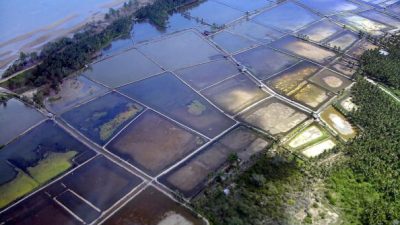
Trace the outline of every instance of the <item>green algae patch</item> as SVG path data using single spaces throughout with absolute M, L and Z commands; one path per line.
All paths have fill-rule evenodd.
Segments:
M 74 151 L 70 151 L 63 153 L 49 152 L 45 159 L 41 160 L 36 166 L 27 168 L 29 173 L 39 184 L 43 184 L 69 169 L 73 166 L 72 159 L 76 156 L 78 152 Z

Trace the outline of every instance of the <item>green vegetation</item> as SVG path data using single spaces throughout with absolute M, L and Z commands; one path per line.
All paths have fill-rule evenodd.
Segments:
M 23 87 L 38 87 L 46 85 L 50 88 L 56 89 L 63 78 L 80 69 L 90 62 L 94 54 L 114 39 L 130 31 L 132 24 L 130 17 L 123 17 L 116 20 L 99 33 L 91 29 L 75 34 L 73 38 L 64 38 L 56 42 L 46 45 L 40 55 L 42 63 L 31 70 L 27 71 L 8 81 L 7 85 L 11 89 L 17 89 Z
M 6 94 L 0 93 L 0 104 L 4 104 L 4 106 L 7 102 L 11 97 L 11 96 Z
M 108 140 L 114 133 L 119 127 L 122 124 L 136 115 L 138 112 L 142 110 L 142 107 L 138 105 L 130 105 L 126 111 L 122 112 L 119 114 L 114 118 L 100 127 L 100 136 L 101 140 Z
M 181 6 L 190 3 L 197 1 L 195 0 L 157 0 L 155 3 L 142 8 L 137 11 L 136 16 L 139 20 L 143 20 L 147 19 L 152 23 L 157 26 L 163 28 L 164 28 L 168 25 L 166 23 L 172 10 L 176 9 Z
M 364 74 L 378 81 L 383 83 L 388 86 L 396 89 L 400 89 L 400 50 L 400 37 L 395 35 L 389 36 L 380 40 L 379 43 L 382 49 L 388 53 L 388 55 L 382 54 L 379 49 L 372 50 L 365 52 L 361 58 L 361 69 Z
M 0 208 L 4 207 L 18 199 L 24 196 L 50 180 L 64 172 L 73 166 L 71 159 L 78 153 L 75 151 L 69 151 L 64 153 L 53 152 L 49 152 L 42 160 L 38 161 L 37 165 L 22 170 L 17 168 L 16 169 L 18 173 L 16 177 L 11 181 L 0 186 Z
M 39 162 L 36 166 L 27 168 L 28 173 L 40 184 L 43 184 L 67 170 L 73 166 L 71 161 L 77 153 L 76 151 L 67 151 L 69 152 L 62 153 L 50 152 L 45 158 Z
M 363 134 L 351 142 L 341 147 L 341 151 L 345 152 L 349 158 L 345 168 L 337 167 L 327 181 L 327 185 L 330 190 L 331 196 L 335 196 L 335 202 L 339 208 L 343 209 L 343 214 L 347 221 L 352 221 L 353 224 L 392 224 L 395 219 L 400 220 L 400 172 L 400 156 L 399 152 L 400 146 L 400 122 L 399 118 L 400 104 L 390 97 L 377 87 L 360 78 L 357 83 L 352 89 L 352 94 L 354 103 L 359 106 L 358 110 L 350 114 L 353 121 L 364 128 Z
M 211 224 L 220 225 L 235 225 L 264 224 L 265 221 L 286 222 L 290 220 L 286 213 L 288 209 L 296 203 L 297 196 L 293 193 L 302 192 L 307 184 L 307 179 L 304 174 L 300 172 L 300 167 L 296 159 L 292 157 L 270 156 L 263 155 L 252 167 L 237 178 L 226 182 L 219 183 L 215 186 L 205 191 L 204 195 L 198 198 L 194 203 L 195 209 L 204 215 L 210 220 Z M 227 187 L 230 191 L 229 195 L 225 195 L 223 191 Z M 236 183 L 230 186 L 229 183 Z
M 5 206 L 30 192 L 39 186 L 39 184 L 34 180 L 23 172 L 19 170 L 17 175 L 12 181 L 0 186 L 0 208 L 4 207 Z

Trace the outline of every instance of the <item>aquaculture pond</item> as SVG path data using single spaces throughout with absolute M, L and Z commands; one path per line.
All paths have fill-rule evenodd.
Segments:
M 228 60 L 218 60 L 186 68 L 178 70 L 174 72 L 176 74 L 193 88 L 197 90 L 201 90 L 234 75 L 238 74 L 239 70 L 235 64 Z
M 355 137 L 357 133 L 356 129 L 350 123 L 343 114 L 336 110 L 333 106 L 330 106 L 324 110 L 321 114 L 321 117 L 324 122 L 342 138 L 343 140 L 347 141 Z
M 331 17 L 341 23 L 345 24 L 347 27 L 356 31 L 361 31 L 367 33 L 371 35 L 381 35 L 385 32 L 391 28 L 386 25 L 369 19 L 365 17 L 354 14 L 348 13 L 347 14 L 343 14 Z
M 138 225 L 167 225 L 171 224 L 192 225 L 206 225 L 207 223 L 195 213 L 169 197 L 152 186 L 149 186 L 115 213 L 102 224 L 107 225 L 133 224 Z
M 94 82 L 83 76 L 79 76 L 65 79 L 59 87 L 59 91 L 54 91 L 45 99 L 44 104 L 47 109 L 55 114 L 59 114 L 77 105 L 104 94 L 108 91 L 106 88 Z
M 253 19 L 263 25 L 270 26 L 282 31 L 289 32 L 293 32 L 298 30 L 307 25 L 320 19 L 319 16 L 304 8 L 292 2 L 287 1 L 271 9 L 268 9 L 255 17 Z
M 0 103 L 0 146 L 4 145 L 12 140 L 25 131 L 39 122 L 45 118 L 40 112 L 33 108 L 14 98 L 11 98 Z
M 233 8 L 239 10 L 243 12 L 247 12 L 258 11 L 263 8 L 273 5 L 273 3 L 272 1 L 260 0 L 250 0 L 252 1 L 244 0 L 214 0 L 217 2 L 224 4 Z
M 333 92 L 337 93 L 341 91 L 347 87 L 352 83 L 352 81 L 345 77 L 339 74 L 338 73 L 328 69 L 325 69 L 311 77 L 309 80 L 318 85 L 324 88 Z
M 159 64 L 163 69 L 170 70 L 174 70 L 207 62 L 215 59 L 222 58 L 222 54 L 218 51 L 206 41 L 205 41 L 201 35 L 194 31 L 193 30 L 178 33 L 167 36 L 162 39 L 155 41 L 146 43 L 137 47 L 138 49 L 150 58 Z
M 332 22 L 327 19 L 324 19 L 309 26 L 297 32 L 298 35 L 303 35 L 310 39 L 311 40 L 317 42 L 321 42 L 345 30 L 340 26 L 335 23 Z
M 1 208 L 27 194 L 63 173 L 76 166 L 83 163 L 82 161 L 75 161 L 75 159 L 85 154 L 87 159 L 93 157 L 95 153 L 78 141 L 52 121 L 45 121 L 16 140 L 2 148 L 0 152 L 0 208 Z
M 107 46 L 102 50 L 101 54 L 101 58 L 106 58 L 118 53 L 120 53 L 128 49 L 133 48 L 134 44 L 133 45 L 133 41 L 130 35 L 126 36 L 125 38 L 125 36 L 113 41 Z
M 67 225 L 84 224 L 88 224 L 93 222 L 99 218 L 99 216 L 136 188 L 142 181 L 141 179 L 115 164 L 103 156 L 97 156 L 75 170 L 48 186 L 25 199 L 19 204 L 13 206 L 0 214 L 0 223 L 5 222 L 8 224 L 31 224 L 46 225 L 63 224 Z
M 130 50 L 103 60 L 99 62 L 92 64 L 88 70 L 83 74 L 90 78 L 108 86 L 109 87 L 116 87 L 148 77 L 162 72 L 161 68 L 153 62 L 147 58 L 141 53 L 135 49 Z
M 151 176 L 156 176 L 165 169 L 192 152 L 204 144 L 206 140 L 190 131 L 183 128 L 179 125 L 168 119 L 150 110 L 148 110 L 133 122 L 106 147 L 109 150 L 135 166 L 143 170 Z
M 361 40 L 355 44 L 348 50 L 347 54 L 353 57 L 357 58 L 361 57 L 361 56 L 365 51 L 370 50 L 376 49 L 379 47 L 371 43 L 366 40 L 362 39 L 364 40 Z
M 329 68 L 344 75 L 350 78 L 354 75 L 358 68 L 358 62 L 353 58 L 346 56 L 344 56 L 335 61 Z
M 292 106 L 290 106 L 286 103 L 276 98 L 270 98 L 259 103 L 247 111 L 238 116 L 239 120 L 247 124 L 257 128 L 272 135 L 277 136 L 284 135 L 307 119 L 308 115 Z
M 166 34 L 169 34 L 174 32 L 192 28 L 201 31 L 210 29 L 199 21 L 190 17 L 184 10 L 178 10 L 178 12 L 175 12 L 171 15 L 166 22 L 166 27 L 159 27 L 154 25 L 148 21 L 143 21 L 135 23 L 131 31 L 131 38 L 134 44 L 139 44 L 153 39 L 157 39 Z
M 299 59 L 274 50 L 269 48 L 265 46 L 259 46 L 259 47 L 245 51 L 234 56 L 234 58 L 238 61 L 244 66 L 260 80 L 264 80 L 281 71 L 288 68 L 293 65 L 299 61 Z
M 329 94 L 329 92 L 316 85 L 308 83 L 302 87 L 296 92 L 291 95 L 290 98 L 314 110 L 318 109 L 332 97 L 334 96 Z
M 397 19 L 390 16 L 386 14 L 379 12 L 375 10 L 368 10 L 370 11 L 366 11 L 359 14 L 360 15 L 364 17 L 387 25 L 395 28 L 398 29 L 400 28 L 400 19 Z
M 242 20 L 230 25 L 226 30 L 238 35 L 248 38 L 248 39 L 256 41 L 262 43 L 269 43 L 283 36 L 283 34 L 275 29 L 261 25 L 250 20 Z
M 350 31 L 346 31 L 332 38 L 327 42 L 329 46 L 340 50 L 343 51 L 347 50 L 350 47 L 357 41 L 359 40 L 358 34 L 354 33 Z
M 231 115 L 234 115 L 239 112 L 248 107 L 256 102 L 269 96 L 269 94 L 264 91 L 244 74 L 239 74 L 239 75 L 229 78 L 213 86 L 208 88 L 201 91 L 202 94 L 213 102 L 220 108 L 225 112 Z
M 190 9 L 185 12 L 192 17 L 204 22 L 210 25 L 220 26 L 236 20 L 245 15 L 244 12 L 239 11 L 224 4 L 219 3 L 215 1 L 204 1 L 199 3 L 195 3 L 194 7 L 189 5 Z
M 66 188 L 71 190 L 75 193 L 98 209 L 102 211 L 106 210 L 116 203 L 119 200 L 130 192 L 143 181 L 140 178 L 117 165 L 103 156 L 99 156 L 75 170 L 74 173 L 69 174 L 60 181 L 63 183 Z
M 195 92 L 171 73 L 167 72 L 166 73 L 143 80 L 123 87 L 118 89 L 123 93 L 164 114 L 169 116 L 175 120 L 188 126 L 211 138 L 216 136 L 236 123 L 234 121 L 226 116 L 216 108 Z
M 64 120 L 83 134 L 98 144 L 103 145 L 117 133 L 134 118 L 140 114 L 144 107 L 137 103 L 119 94 L 113 92 L 74 108 L 62 114 L 61 116 Z
M 330 15 L 349 11 L 353 11 L 358 10 L 363 8 L 362 6 L 352 1 L 344 0 L 326 0 L 322 1 L 318 0 L 300 0 L 299 2 L 314 10 L 315 10 L 325 15 Z
M 64 209 L 58 204 L 49 197 L 44 191 L 41 191 L 24 200 L 23 204 L 19 204 L 8 210 L 0 214 L 0 223 L 10 224 L 31 225 L 52 225 L 56 224 L 61 225 L 81 225 L 82 223 L 76 218 Z
M 306 61 L 302 61 L 293 66 L 279 73 L 270 79 L 266 80 L 265 83 L 274 90 L 281 94 L 285 95 L 290 93 L 295 90 L 301 85 L 306 83 L 306 79 L 321 69 L 321 67 L 313 63 Z
M 302 40 L 292 36 L 287 36 L 280 39 L 270 44 L 271 47 L 279 49 L 288 53 L 292 54 L 309 59 L 320 64 L 325 65 L 329 64 L 337 55 L 336 53 L 332 51 L 314 44 Z
M 160 180 L 173 190 L 178 189 L 180 193 L 189 198 L 194 196 L 206 186 L 209 180 L 213 178 L 210 174 L 214 173 L 223 167 L 223 165 L 227 163 L 228 159 L 232 154 L 236 154 L 242 162 L 249 160 L 251 156 L 256 154 L 267 148 L 270 142 L 264 136 L 254 132 L 249 129 L 242 126 L 239 126 L 226 134 L 221 138 L 204 149 L 166 174 L 162 176 Z
M 229 53 L 233 53 L 244 50 L 250 48 L 254 47 L 258 44 L 255 42 L 238 35 L 233 34 L 229 32 L 222 31 L 212 36 L 211 40 L 224 50 Z

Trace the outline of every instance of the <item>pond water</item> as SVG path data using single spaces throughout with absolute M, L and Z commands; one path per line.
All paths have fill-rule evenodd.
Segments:
M 149 40 L 158 38 L 163 35 L 172 33 L 178 31 L 192 28 L 200 30 L 198 31 L 209 30 L 206 26 L 195 19 L 193 19 L 186 15 L 184 10 L 177 12 L 173 13 L 166 22 L 167 24 L 166 28 L 162 28 L 152 25 L 150 22 L 146 21 L 135 23 L 132 29 L 131 33 L 131 37 L 135 45 Z
M 239 71 L 236 65 L 231 62 L 227 60 L 219 60 L 194 66 L 175 71 L 175 73 L 192 87 L 197 90 L 203 89 L 215 83 L 223 80 L 231 76 L 236 75 Z
M 345 24 L 350 28 L 358 31 L 362 31 L 368 33 L 372 35 L 381 35 L 390 28 L 386 25 L 369 19 L 365 17 L 353 14 L 347 13 L 349 14 L 344 14 L 331 17 L 338 21 Z
M 253 18 L 253 19 L 261 24 L 268 26 L 271 26 L 279 30 L 291 32 L 295 31 L 313 22 L 314 22 L 321 18 L 315 14 L 296 4 L 291 2 L 286 2 L 281 4 L 276 7 L 269 9 Z
M 255 42 L 245 38 L 244 37 L 233 34 L 232 33 L 223 31 L 218 33 L 211 38 L 213 42 L 214 42 L 224 50 L 229 53 L 233 53 L 256 46 L 257 45 Z
M 137 49 L 133 49 L 122 53 L 93 64 L 92 63 L 91 67 L 83 73 L 90 78 L 106 85 L 110 87 L 116 87 L 148 77 L 162 72 L 161 68 L 153 62 L 147 58 L 141 53 Z
M 240 53 L 233 57 L 243 65 L 247 67 L 247 69 L 253 73 L 258 79 L 263 80 L 267 79 L 276 73 L 281 71 L 293 65 L 299 61 L 299 59 L 274 50 L 266 47 L 267 46 L 259 46 L 259 47 Z
M 61 117 L 83 134 L 100 145 L 104 145 L 109 140 L 131 120 L 140 114 L 144 107 L 137 103 L 125 97 L 114 92 L 113 92 L 96 99 L 62 114 Z
M 324 14 L 325 15 L 329 15 L 348 11 L 352 11 L 357 10 L 361 8 L 361 5 L 355 3 L 347 0 L 300 0 L 301 3 L 315 10 Z
M 172 189 L 177 189 L 186 197 L 192 197 L 199 193 L 206 185 L 208 180 L 211 179 L 210 174 L 220 169 L 228 160 L 230 154 L 236 153 L 241 161 L 245 162 L 250 159 L 250 157 L 260 152 L 268 146 L 269 140 L 245 127 L 240 126 L 230 131 L 217 141 L 208 146 L 177 167 L 161 177 L 161 181 Z
M 106 93 L 107 89 L 83 76 L 79 76 L 66 79 L 63 82 L 60 86 L 58 92 L 52 92 L 49 97 L 45 100 L 44 104 L 47 109 L 52 112 L 58 114 L 64 112 L 72 107 L 96 97 Z
M 336 24 L 326 19 L 311 25 L 304 29 L 297 32 L 298 34 L 305 35 L 311 40 L 317 42 L 321 42 L 326 39 L 344 30 L 343 28 Z
M 368 10 L 370 11 L 366 11 L 359 14 L 360 15 L 366 18 L 383 23 L 396 28 L 400 28 L 400 20 L 396 19 L 385 14 L 379 12 L 375 10 Z
M 262 90 L 244 74 L 241 74 L 225 80 L 213 86 L 206 89 L 201 92 L 206 97 L 212 101 L 223 110 L 230 115 L 234 115 L 240 111 L 260 100 L 269 96 L 270 95 Z
M 44 116 L 39 112 L 31 107 L 26 105 L 20 101 L 16 99 L 12 98 L 5 102 L 0 105 L 0 145 L 4 145 L 32 126 L 36 124 L 40 121 L 44 119 Z
M 222 58 L 222 54 L 212 46 L 199 34 L 193 31 L 187 31 L 171 35 L 157 41 L 147 43 L 138 47 L 139 50 L 167 70 L 174 70 L 210 61 L 215 59 Z
M 48 120 L 42 123 L 19 138 L 2 148 L 0 152 L 0 208 L 32 191 L 73 167 L 77 166 L 74 160 L 74 158 L 86 152 L 93 153 L 87 147 L 75 139 L 69 134 L 53 122 Z
M 131 124 L 107 146 L 109 150 L 152 176 L 156 176 L 165 169 L 173 164 L 205 143 L 206 141 L 192 132 L 188 131 L 176 124 L 172 121 L 150 110 L 148 110 Z
M 226 29 L 235 34 L 237 34 L 262 43 L 268 43 L 279 38 L 283 36 L 284 35 L 280 32 L 274 29 L 267 27 L 261 25 L 250 20 L 246 20 L 244 21 L 240 21 L 231 25 L 231 26 Z
M 133 199 L 104 222 L 105 225 L 119 225 L 124 224 L 147 225 L 205 225 L 207 224 L 203 219 L 199 218 L 191 211 L 173 200 L 152 186 L 149 186 Z
M 223 25 L 238 19 L 244 15 L 244 13 L 240 11 L 214 1 L 205 1 L 198 4 L 194 7 L 185 12 L 192 17 L 204 22 L 210 25 L 216 25 L 218 26 Z
M 238 10 L 245 12 L 251 12 L 257 10 L 273 5 L 273 2 L 268 1 L 264 0 L 250 0 L 252 1 L 244 0 L 215 0 L 215 1 L 226 5 Z
M 306 58 L 321 64 L 325 65 L 331 62 L 337 55 L 336 53 L 332 51 L 314 44 L 291 36 L 287 36 L 283 38 L 270 44 L 270 46 L 295 55 Z
M 274 97 L 273 98 L 269 98 L 259 103 L 258 104 L 242 114 L 238 116 L 239 120 L 245 123 L 260 129 L 272 135 L 277 136 L 281 135 L 286 134 L 291 130 L 308 118 L 308 115 L 297 109 Z
M 347 49 L 352 46 L 355 42 L 359 40 L 358 34 L 349 31 L 345 31 L 339 35 L 334 37 L 330 40 L 329 39 L 328 44 L 332 47 L 340 48 L 342 51 Z
M 226 116 L 214 107 L 203 98 L 187 86 L 172 74 L 167 72 L 126 86 L 118 89 L 123 93 L 153 108 L 192 128 L 209 137 L 214 137 L 223 131 L 235 124 L 235 122 Z

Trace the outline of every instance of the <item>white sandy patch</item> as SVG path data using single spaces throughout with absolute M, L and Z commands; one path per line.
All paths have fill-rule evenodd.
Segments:
M 326 76 L 328 77 L 324 77 L 323 80 L 326 84 L 333 88 L 339 88 L 343 83 L 344 82 L 340 79 L 334 76 Z
M 289 142 L 289 146 L 293 148 L 296 148 L 301 146 L 309 142 L 311 142 L 323 136 L 323 134 L 321 130 L 317 127 L 315 126 L 311 126 L 303 131 Z
M 348 121 L 345 120 L 341 117 L 335 114 L 330 114 L 329 117 L 331 121 L 332 121 L 334 126 L 341 134 L 346 135 L 350 135 L 354 133 L 354 131 L 351 125 Z
M 327 150 L 331 149 L 337 144 L 330 139 L 326 140 L 325 140 L 314 145 L 305 149 L 302 153 L 303 154 L 307 157 L 315 157 L 321 154 Z
M 341 102 L 341 106 L 347 111 L 350 112 L 357 109 L 357 106 L 352 102 L 352 98 L 350 97 L 348 97 Z
M 167 212 L 165 218 L 160 221 L 157 225 L 193 225 L 193 223 L 189 221 L 181 215 L 174 212 Z

